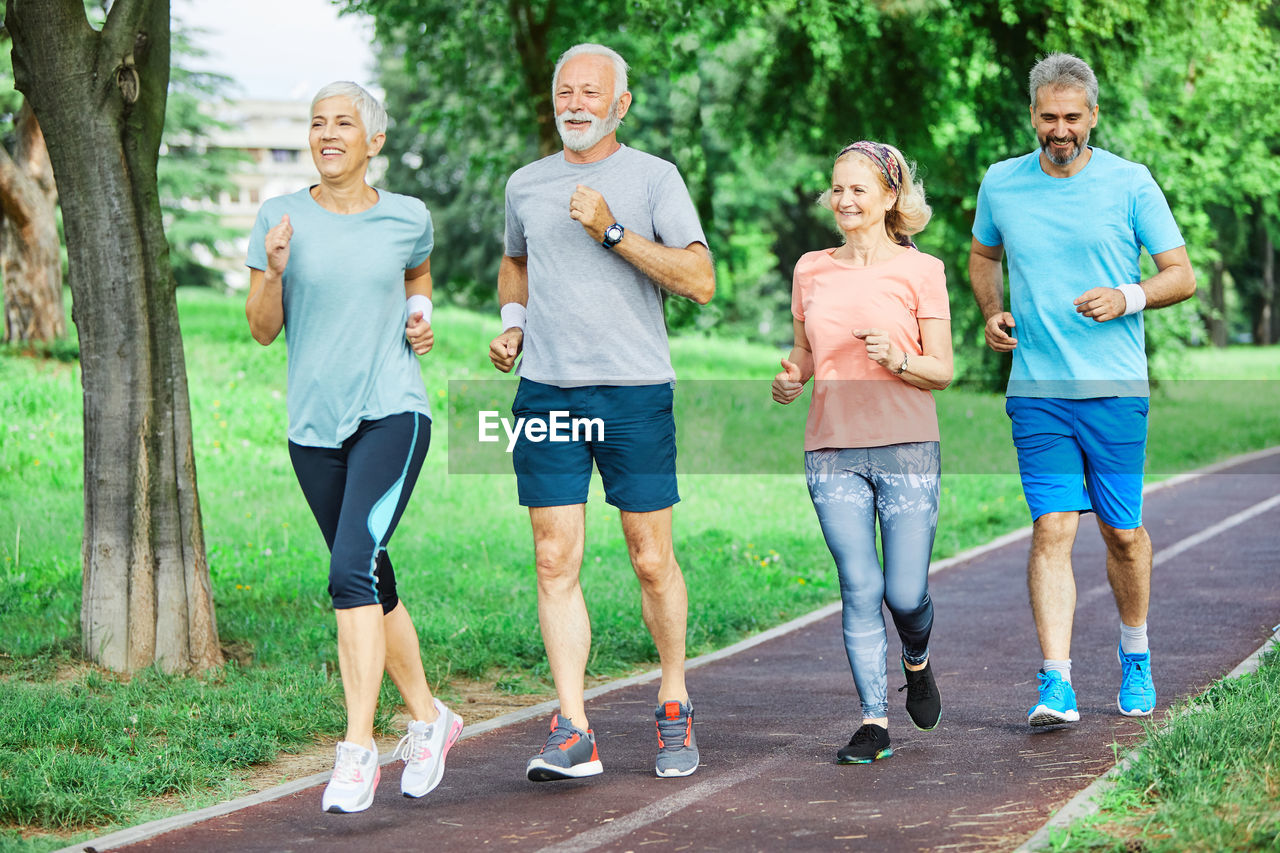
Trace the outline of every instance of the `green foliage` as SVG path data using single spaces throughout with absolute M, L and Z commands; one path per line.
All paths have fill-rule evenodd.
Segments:
M 1227 307 L 1235 316 L 1260 304 L 1259 234 L 1280 235 L 1275 187 L 1280 158 L 1277 89 L 1277 11 L 1263 0 L 1073 1 L 1052 5 L 1035 0 L 756 0 L 554 4 L 549 2 L 477 3 L 462 9 L 439 0 L 346 0 L 341 5 L 375 14 L 389 108 L 400 123 L 389 139 L 389 187 L 423 197 L 437 218 L 441 290 L 463 305 L 491 307 L 502 236 L 502 188 L 509 173 L 538 155 L 549 110 L 550 69 L 558 53 L 576 41 L 593 40 L 614 46 L 631 61 L 634 104 L 620 138 L 679 164 L 703 219 L 718 272 L 718 296 L 706 309 L 669 299 L 668 322 L 674 328 L 711 328 L 777 343 L 790 342 L 790 270 L 802 252 L 834 244 L 838 236 L 812 200 L 826 184 L 832 155 L 853 137 L 888 140 L 918 162 L 935 217 L 917 242 L 947 263 L 958 362 L 964 377 L 998 387 L 1009 363 L 982 346 L 981 321 L 967 287 L 967 257 L 975 193 L 987 165 L 1035 147 L 1027 113 L 1026 74 L 1039 56 L 1053 50 L 1071 51 L 1091 61 L 1104 87 L 1097 142 L 1150 167 L 1169 197 L 1203 282 L 1210 264 L 1222 258 L 1244 296 Z M 1201 333 L 1186 312 L 1153 323 L 1152 352 L 1172 352 Z

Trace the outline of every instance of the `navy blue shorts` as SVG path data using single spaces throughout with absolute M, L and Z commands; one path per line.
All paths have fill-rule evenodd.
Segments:
M 1049 512 L 1092 511 L 1109 526 L 1118 529 L 1134 529 L 1142 525 L 1142 493 L 1149 400 L 1144 397 L 1123 397 L 1075 399 L 1008 397 L 1005 412 L 1010 416 L 1024 492 L 1033 520 Z
M 532 507 L 581 504 L 587 501 L 593 462 L 601 474 L 607 503 L 627 512 L 650 512 L 670 507 L 679 500 L 676 479 L 676 453 L 672 383 L 621 386 L 597 385 L 562 388 L 522 378 L 511 410 L 519 431 L 513 453 L 520 505 Z
M 389 614 L 398 602 L 394 572 L 385 549 L 411 495 L 429 446 L 431 421 L 424 414 L 409 412 L 360 423 L 356 431 L 338 448 L 314 447 L 289 443 L 290 457 L 300 485 L 330 551 L 329 592 L 335 609 L 348 609 L 377 603 Z

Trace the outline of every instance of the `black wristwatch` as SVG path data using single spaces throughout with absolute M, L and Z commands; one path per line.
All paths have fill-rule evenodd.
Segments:
M 611 249 L 623 239 L 625 232 L 624 227 L 615 222 L 605 230 L 602 245 L 607 248 Z

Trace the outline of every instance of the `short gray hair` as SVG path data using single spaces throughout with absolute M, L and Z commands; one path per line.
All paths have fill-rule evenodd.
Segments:
M 628 89 L 628 74 L 629 66 L 622 56 L 615 51 L 603 45 L 592 43 L 581 43 L 566 50 L 559 58 L 554 70 L 552 84 L 552 96 L 554 100 L 560 72 L 563 66 L 568 60 L 580 55 L 592 55 L 603 56 L 612 62 L 615 75 L 614 91 L 612 100 L 616 102 Z
M 381 103 L 367 91 L 356 83 L 347 81 L 335 81 L 321 88 L 311 102 L 311 111 L 313 116 L 317 104 L 323 100 L 334 97 L 346 97 L 351 101 L 365 126 L 367 138 L 370 143 L 377 134 L 385 134 L 388 122 L 387 114 Z
M 1057 88 L 1065 87 L 1083 89 L 1085 93 L 1087 105 L 1091 111 L 1098 103 L 1098 83 L 1094 73 L 1087 63 L 1072 55 L 1064 53 L 1052 53 L 1040 60 L 1031 70 L 1029 77 L 1029 91 L 1031 107 L 1035 107 L 1039 90 L 1044 87 Z

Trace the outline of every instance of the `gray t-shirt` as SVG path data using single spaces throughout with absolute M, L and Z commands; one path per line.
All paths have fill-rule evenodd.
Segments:
M 506 185 L 505 255 L 512 257 L 528 256 L 529 293 L 522 362 L 517 373 L 530 380 L 564 387 L 593 384 L 654 384 L 674 380 L 665 327 L 660 287 L 621 257 L 591 238 L 569 214 L 569 200 L 580 183 L 601 193 L 618 223 L 629 231 L 672 248 L 707 242 L 687 190 L 674 164 L 625 146 L 603 160 L 587 164 L 567 163 L 561 151 L 517 170 Z
M 290 441 L 304 446 L 337 447 L 356 430 L 360 422 L 412 411 L 431 417 L 418 359 L 404 336 L 407 319 L 404 273 L 425 261 L 433 249 L 433 230 L 429 212 L 420 200 L 380 190 L 378 203 L 355 214 L 338 214 L 321 207 L 306 189 L 263 203 L 250 236 L 247 264 L 253 269 L 266 270 L 265 234 L 287 213 L 294 232 L 282 285 L 288 360 L 287 397 Z

